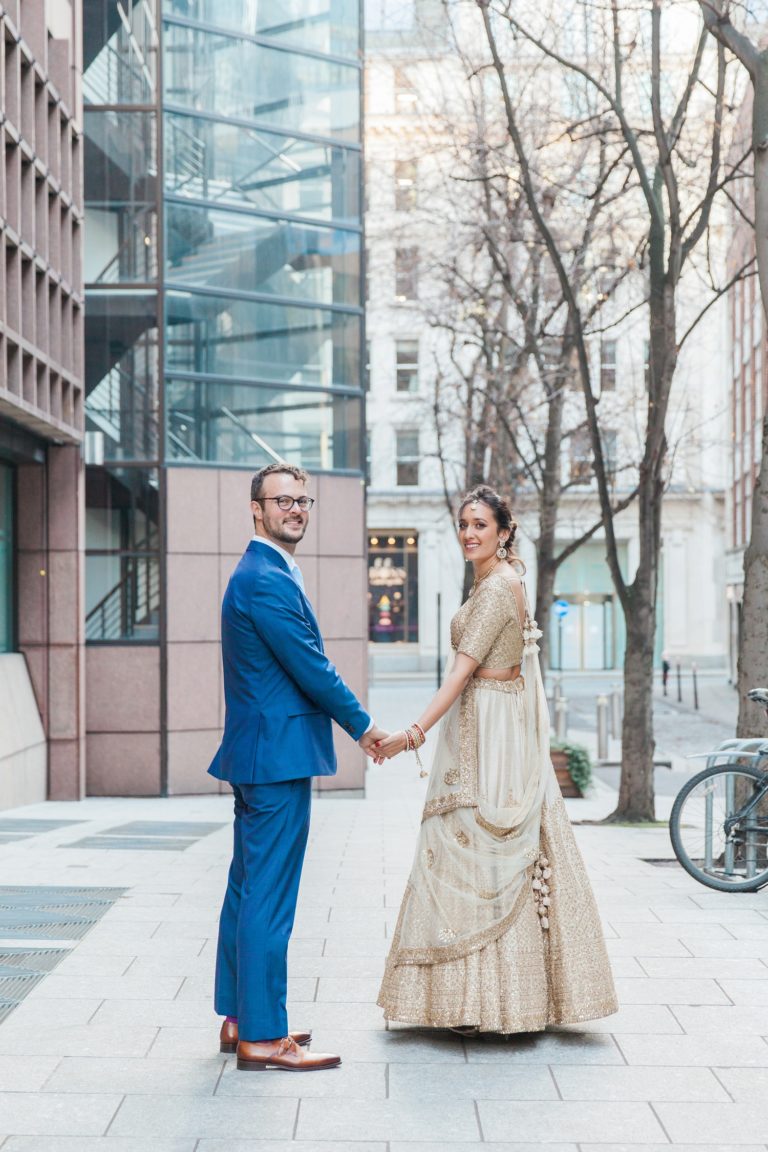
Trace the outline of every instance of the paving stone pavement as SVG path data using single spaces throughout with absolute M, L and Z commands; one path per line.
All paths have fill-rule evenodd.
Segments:
M 576 833 L 595 885 L 622 1006 L 610 1019 L 519 1037 L 468 1039 L 449 1033 L 385 1026 L 374 999 L 412 855 L 425 786 L 411 757 L 369 770 L 367 799 L 317 799 L 291 954 L 289 998 L 292 1027 L 313 1027 L 315 1048 L 341 1052 L 341 1069 L 312 1075 L 237 1073 L 233 1057 L 219 1055 L 211 998 L 217 917 L 228 866 L 231 806 L 228 798 L 195 796 L 160 800 L 91 799 L 78 804 L 49 803 L 7 813 L 7 817 L 83 820 L 0 845 L 1 884 L 118 887 L 125 891 L 82 940 L 0 939 L 0 949 L 62 948 L 65 956 L 0 1025 L 0 1152 L 336 1152 L 470 1152 L 486 1142 L 498 1152 L 662 1152 L 768 1152 L 768 895 L 721 895 L 698 886 L 676 867 L 659 867 L 644 861 L 671 856 L 666 830 L 579 825 Z M 101 833 L 134 820 L 224 823 L 182 849 L 92 847 Z M 381 723 L 403 722 L 424 687 L 381 693 L 373 707 Z M 588 800 L 568 801 L 574 821 L 607 813 L 613 797 L 602 787 Z

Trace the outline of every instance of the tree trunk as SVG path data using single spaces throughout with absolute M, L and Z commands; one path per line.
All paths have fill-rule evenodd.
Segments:
M 540 657 L 542 675 L 545 674 L 550 665 L 549 652 L 550 622 L 554 597 L 554 588 L 557 569 L 557 565 L 550 559 L 547 563 L 540 555 L 537 564 L 537 589 L 535 615 L 538 626 L 543 634 Z
M 655 633 L 655 610 L 645 594 L 637 597 L 631 612 L 627 614 L 627 633 L 624 663 L 624 713 L 622 729 L 622 769 L 617 810 L 610 819 L 634 822 L 655 820 L 653 777 L 653 758 L 655 746 L 653 731 L 653 641 Z
M 761 463 L 753 497 L 751 535 L 744 557 L 744 589 L 738 662 L 739 711 L 737 733 L 741 737 L 760 737 L 765 733 L 765 715 L 763 709 L 747 700 L 746 692 L 752 687 L 768 687 L 768 412 L 763 422 Z
M 570 344 L 565 343 L 561 351 L 561 367 L 548 403 L 547 424 L 545 440 L 539 512 L 539 534 L 537 542 L 537 578 L 536 619 L 545 639 L 541 651 L 542 672 L 546 671 L 548 663 L 548 651 L 549 623 L 554 594 L 555 579 L 558 567 L 556 560 L 556 533 L 562 491 L 561 480 L 563 414 L 566 394 L 567 366 L 570 355 Z
M 764 734 L 765 720 L 763 709 L 747 700 L 746 693 L 750 688 L 768 686 L 768 409 L 763 419 L 761 459 L 753 495 L 750 541 L 744 556 L 744 588 L 737 676 L 739 696 L 739 709 L 737 732 L 740 737 L 758 737 Z M 762 51 L 759 58 L 759 65 L 753 79 L 753 134 L 754 156 L 755 236 L 758 271 L 765 317 L 768 316 L 768 55 Z

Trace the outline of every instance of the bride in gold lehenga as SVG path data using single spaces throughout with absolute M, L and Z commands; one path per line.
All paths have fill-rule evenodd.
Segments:
M 441 719 L 415 857 L 403 900 L 378 999 L 386 1018 L 424 1026 L 469 1028 L 500 1033 L 542 1030 L 549 1024 L 584 1021 L 616 1012 L 617 1002 L 597 909 L 550 761 L 548 712 L 538 661 L 540 631 L 532 617 L 510 552 L 516 528 L 507 504 L 485 485 L 466 495 L 459 511 L 459 538 L 476 574 L 472 594 L 451 621 L 452 661 L 444 682 L 416 724 L 382 742 L 377 749 L 385 757 L 420 745 L 426 732 Z

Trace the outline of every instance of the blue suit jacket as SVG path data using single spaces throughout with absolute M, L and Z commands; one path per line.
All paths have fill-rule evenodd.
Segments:
M 320 630 L 309 601 L 295 581 L 285 560 L 272 548 L 252 541 L 229 581 L 222 604 L 222 646 L 226 716 L 222 743 L 208 771 L 215 777 L 237 784 L 268 783 L 336 773 L 331 717 L 356 741 L 363 735 L 371 719 L 325 655 Z

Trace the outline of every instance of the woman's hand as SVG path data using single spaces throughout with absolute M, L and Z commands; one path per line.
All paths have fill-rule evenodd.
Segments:
M 386 759 L 392 758 L 402 752 L 407 748 L 407 739 L 404 731 L 396 731 L 383 740 L 375 742 L 374 751 L 380 756 Z

